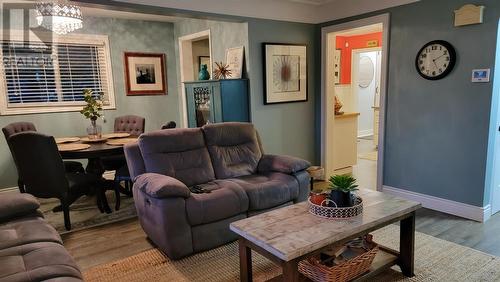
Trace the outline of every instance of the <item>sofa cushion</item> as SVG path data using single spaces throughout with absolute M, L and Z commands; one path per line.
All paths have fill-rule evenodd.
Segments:
M 0 197 L 0 222 L 2 222 L 20 216 L 34 214 L 40 206 L 39 202 L 37 201 L 35 197 L 29 194 L 25 193 L 6 193 Z
M 232 217 L 239 214 L 244 213 L 248 210 L 249 200 L 244 190 L 238 185 L 236 183 L 224 180 L 217 180 L 198 186 L 212 192 L 200 194 L 192 193 L 190 198 L 186 199 L 186 210 L 189 221 L 191 225 L 197 225 L 209 223 Z
M 82 279 L 81 273 L 76 264 L 62 245 L 50 242 L 44 242 L 42 243 L 33 243 L 0 250 L 0 264 L 3 268 L 0 272 L 0 281 L 42 281 L 59 277 L 70 277 Z
M 33 216 L 35 217 L 30 217 L 20 218 L 0 225 L 0 249 L 4 249 L 25 244 L 40 242 L 53 242 L 62 244 L 62 240 L 56 230 L 50 225 L 41 217 Z
M 223 179 L 253 174 L 256 172 L 259 161 L 262 156 L 256 130 L 252 124 L 248 123 L 242 123 L 230 122 L 231 123 L 208 124 L 201 129 L 203 130 L 215 173 L 217 179 Z
M 274 207 L 296 199 L 299 195 L 299 186 L 297 180 L 293 176 L 277 172 L 270 172 L 268 173 L 264 173 L 245 176 L 229 179 L 228 180 L 236 183 L 244 189 L 249 199 L 249 210 L 260 210 Z
M 215 176 L 209 154 L 206 147 L 202 131 L 197 127 L 192 129 L 181 129 L 163 130 L 142 134 L 139 139 L 139 145 L 144 161 L 145 168 L 147 172 L 161 174 L 173 177 L 179 180 L 188 186 L 205 183 L 214 180 Z

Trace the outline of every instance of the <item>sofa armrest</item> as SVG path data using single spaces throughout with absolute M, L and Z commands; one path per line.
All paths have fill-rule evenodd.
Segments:
M 165 198 L 179 197 L 188 198 L 190 197 L 190 191 L 188 187 L 183 183 L 175 178 L 155 173 L 145 173 L 136 177 L 134 185 L 135 187 L 151 197 L 160 199 Z
M 308 168 L 311 164 L 307 161 L 303 160 L 299 158 L 289 156 L 267 155 L 263 155 L 259 163 L 258 168 L 258 172 L 271 172 L 271 171 L 284 173 L 289 174 L 293 174 L 299 172 Z
M 0 222 L 6 221 L 14 218 L 32 214 L 37 214 L 37 211 L 40 206 L 40 204 L 35 197 L 29 194 L 23 193 L 7 193 L 0 196 Z

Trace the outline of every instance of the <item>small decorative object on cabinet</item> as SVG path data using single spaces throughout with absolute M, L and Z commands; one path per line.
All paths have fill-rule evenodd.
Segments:
M 226 64 L 222 62 L 215 62 L 216 67 L 213 75 L 214 79 L 227 79 L 231 77 L 232 76 L 232 72 L 229 68 L 229 65 Z
M 244 46 L 241 46 L 240 47 L 236 47 L 227 49 L 226 52 L 226 61 L 228 65 L 228 69 L 232 72 L 231 78 L 234 79 L 238 79 L 242 77 L 243 63 Z
M 200 127 L 208 123 L 231 122 L 249 122 L 249 108 L 248 83 L 248 79 L 233 79 L 229 80 L 210 80 L 204 81 L 184 82 L 186 95 L 188 120 L 188 124 L 190 128 L 196 127 Z
M 207 69 L 207 65 L 205 64 L 201 66 L 198 77 L 199 80 L 208 80 L 210 77 L 210 75 Z

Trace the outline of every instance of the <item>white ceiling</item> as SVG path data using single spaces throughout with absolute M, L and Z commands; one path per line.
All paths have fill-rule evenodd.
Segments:
M 352 16 L 419 1 L 420 0 L 116 0 L 122 2 L 150 5 L 154 6 L 178 9 L 239 16 L 288 21 L 310 23 L 320 23 Z

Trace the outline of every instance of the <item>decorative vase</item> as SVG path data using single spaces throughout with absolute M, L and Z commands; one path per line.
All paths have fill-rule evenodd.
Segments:
M 311 190 L 310 195 L 310 201 L 314 204 L 321 206 L 323 202 L 327 197 L 327 195 L 326 194 L 321 192 L 322 193 L 312 192 Z
M 343 107 L 343 105 L 340 100 L 337 96 L 338 95 L 335 95 L 334 100 L 335 101 L 334 106 L 334 111 L 335 115 L 341 115 L 344 113 L 339 110 Z
M 208 80 L 210 77 L 210 75 L 207 69 L 207 65 L 205 63 L 203 66 L 202 64 L 201 71 L 200 69 L 198 79 L 201 80 Z
M 100 139 L 102 136 L 102 128 L 101 126 L 97 124 L 96 119 L 91 119 L 91 124 L 87 129 L 88 138 L 91 139 Z
M 352 207 L 354 204 L 354 197 L 353 197 L 351 192 L 344 192 L 336 190 L 332 190 L 329 195 L 329 199 L 335 203 L 331 203 L 331 206 L 340 208 L 341 207 Z

